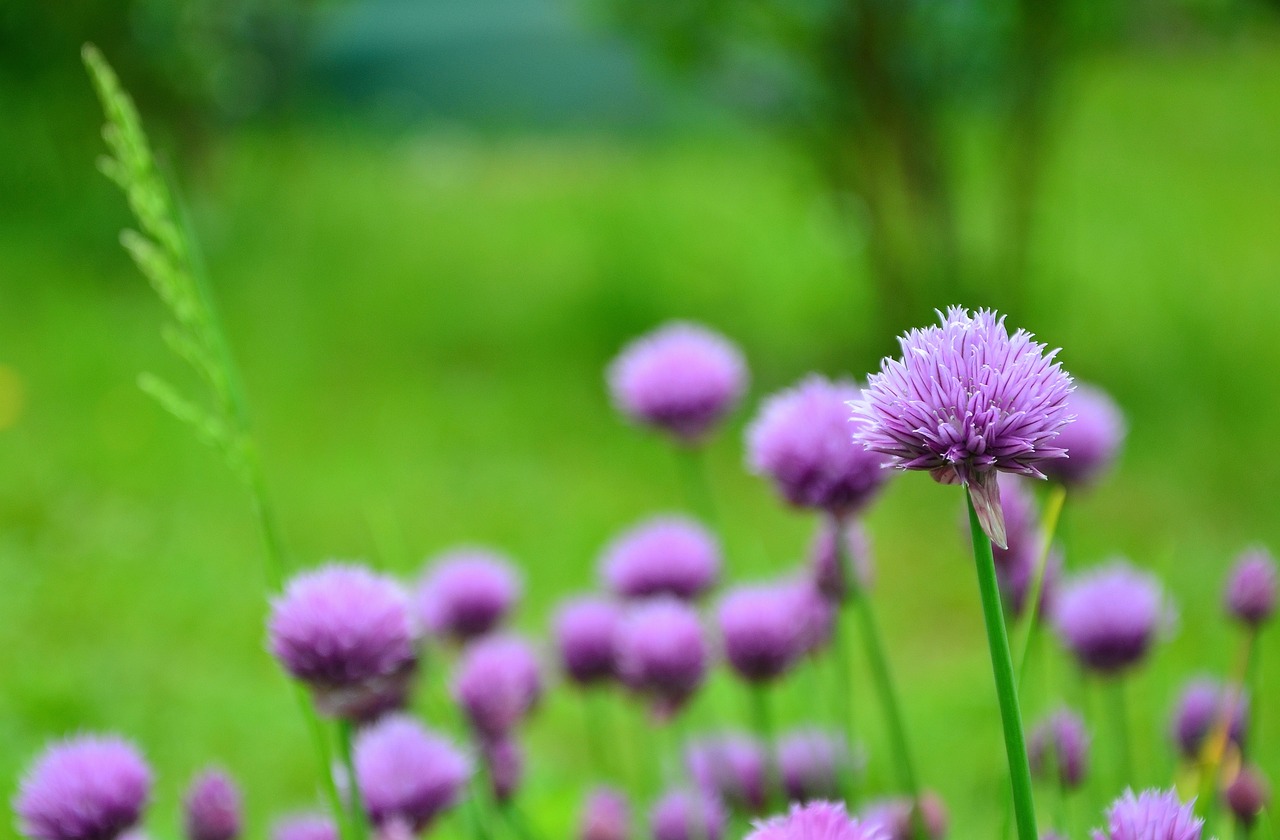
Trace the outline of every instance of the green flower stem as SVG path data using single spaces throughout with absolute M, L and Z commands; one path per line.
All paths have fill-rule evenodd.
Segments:
M 484 781 L 479 774 L 473 774 L 467 785 L 469 789 L 468 794 L 465 798 L 465 805 L 468 815 L 468 821 L 471 832 L 475 840 L 489 840 L 491 833 L 485 814 L 485 810 L 482 799 L 486 797 L 484 789 Z
M 996 576 L 991 544 L 980 524 L 971 496 L 966 492 L 975 563 L 1003 728 L 1018 836 L 1019 840 L 1038 840 L 1031 780 L 1018 698 L 1017 686 L 1003 614 L 1003 609 Z
M 748 687 L 751 711 L 752 724 L 760 740 L 765 760 L 765 797 L 764 804 L 766 813 L 773 813 L 781 806 L 783 797 L 780 772 L 776 758 L 775 728 L 770 693 L 770 686 L 766 683 L 754 683 Z
M 1021 641 L 1018 649 L 1017 668 L 1018 687 L 1021 691 L 1025 684 L 1025 677 L 1030 657 L 1030 648 L 1039 623 L 1041 602 L 1048 561 L 1067 495 L 1065 485 L 1057 484 L 1052 489 L 1043 513 L 1042 532 L 1042 541 L 1037 564 L 1030 589 L 1027 594 L 1025 624 Z
M 498 804 L 497 809 L 514 832 L 519 840 L 544 840 L 542 834 L 533 827 L 522 811 L 512 799 Z
M 676 445 L 675 452 L 684 489 L 685 503 L 702 517 L 713 530 L 719 530 L 719 521 L 718 512 L 708 473 L 703 447 L 699 445 Z
M 354 726 L 349 720 L 343 719 L 338 722 L 341 755 L 347 774 L 349 801 L 348 811 L 349 835 L 352 840 L 367 840 L 367 824 L 364 813 L 364 807 L 355 766 L 353 746 L 354 738 Z
M 597 776 L 608 775 L 607 762 L 603 745 L 603 727 L 599 705 L 601 699 L 599 689 L 592 687 L 585 687 L 580 693 L 582 703 L 585 738 L 593 772 Z
M 1123 676 L 1116 676 L 1106 681 L 1114 728 L 1114 740 L 1117 752 L 1117 780 L 1116 789 L 1121 790 L 1136 783 L 1133 771 L 1132 748 L 1129 727 L 1127 702 Z
M 855 576 L 849 576 L 849 600 L 864 645 L 874 684 L 888 727 L 900 784 L 913 801 L 912 816 L 913 834 L 919 838 L 925 838 L 926 832 L 920 807 L 920 791 L 899 704 L 870 600 L 863 592 Z
M 839 724 L 843 732 L 849 759 L 847 765 L 841 768 L 839 781 L 842 792 L 851 807 L 857 804 L 858 795 L 856 774 L 853 770 L 853 759 L 857 746 L 854 691 L 852 675 L 852 652 L 849 638 L 851 602 L 855 596 L 850 596 L 851 591 L 858 588 L 858 582 L 854 580 L 847 591 L 845 599 L 838 604 L 832 651 L 836 681 L 835 691 L 837 700 Z M 834 517 L 833 522 L 836 541 L 836 561 L 840 574 L 851 577 L 856 577 L 856 570 L 851 567 L 846 536 L 847 522 L 841 517 Z

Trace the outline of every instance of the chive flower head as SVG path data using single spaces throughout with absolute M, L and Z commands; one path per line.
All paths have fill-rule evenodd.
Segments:
M 48 745 L 22 778 L 13 806 L 21 834 L 31 840 L 115 840 L 137 826 L 149 801 L 152 783 L 151 771 L 135 747 L 123 739 L 113 736 L 79 735 Z
M 863 400 L 852 404 L 858 421 L 856 437 L 867 449 L 888 456 L 899 469 L 926 470 L 940 483 L 967 485 L 984 530 L 996 545 L 1007 545 L 995 476 L 999 470 L 1043 478 L 1043 464 L 1068 454 L 1055 440 L 1072 417 L 1067 404 L 1074 382 L 1055 359 L 1057 351 L 1049 351 L 1023 330 L 1009 334 L 1003 317 L 990 310 L 969 311 L 955 306 L 939 317 L 942 325 L 912 330 L 900 339 L 902 359 L 884 359 L 880 373 L 870 376 Z
M 737 403 L 746 387 L 747 369 L 741 352 L 726 338 L 700 325 L 684 322 L 671 322 L 635 340 L 624 348 L 608 369 L 607 378 L 612 400 L 619 411 L 634 422 L 662 431 L 683 444 L 692 445 L 701 442 Z

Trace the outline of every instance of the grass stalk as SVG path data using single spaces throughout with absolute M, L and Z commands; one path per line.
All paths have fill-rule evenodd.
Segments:
M 86 43 L 81 55 L 105 114 L 103 133 L 110 154 L 99 160 L 99 167 L 124 193 L 139 229 L 122 232 L 121 242 L 168 311 L 172 321 L 162 333 L 174 353 L 186 362 L 205 389 L 204 398 L 192 400 L 158 377 L 142 374 L 139 386 L 193 431 L 197 439 L 217 450 L 245 488 L 265 547 L 263 573 L 268 593 L 281 591 L 289 561 L 278 517 L 271 502 L 251 426 L 247 398 L 207 281 L 194 232 L 173 185 L 163 179 L 133 101 L 111 67 L 95 46 Z M 332 775 L 333 753 L 323 726 L 303 688 L 294 686 L 293 693 L 316 752 L 319 770 L 335 823 L 344 827 L 342 804 Z

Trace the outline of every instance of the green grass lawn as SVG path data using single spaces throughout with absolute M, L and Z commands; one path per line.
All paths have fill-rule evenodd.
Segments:
M 865 374 L 875 321 L 825 203 L 801 164 L 780 148 L 740 133 L 641 142 L 589 137 L 486 140 L 442 132 L 379 140 L 330 128 L 234 135 L 208 159 L 192 197 L 221 307 L 253 402 L 269 478 L 298 564 L 357 556 L 409 577 L 429 554 L 460 541 L 493 542 L 520 560 L 528 587 L 518 626 L 539 634 L 557 597 L 593 585 L 596 553 L 615 530 L 650 512 L 683 506 L 675 461 L 662 443 L 626 427 L 608 407 L 601 370 L 625 338 L 671 316 L 701 318 L 740 340 L 754 370 L 752 400 L 708 452 L 734 578 L 766 577 L 794 567 L 810 537 L 811 521 L 783 509 L 742 466 L 741 428 L 758 398 L 812 370 Z M 119 729 L 144 745 L 160 776 L 150 835 L 176 837 L 178 795 L 193 771 L 210 759 L 226 764 L 244 783 L 256 836 L 276 812 L 317 802 L 313 759 L 282 678 L 264 650 L 261 550 L 244 498 L 220 464 L 135 388 L 141 369 L 182 377 L 159 338 L 160 307 L 112 242 L 124 209 L 92 239 L 13 212 L 0 232 L 6 318 L 0 360 L 23 393 L 21 412 L 0 435 L 0 785 L 6 791 L 45 739 L 76 729 Z M 1178 627 L 1129 692 L 1142 782 L 1167 785 L 1173 766 L 1163 733 L 1174 689 L 1189 672 L 1225 670 L 1235 651 L 1220 615 L 1220 585 L 1229 558 L 1253 540 L 1279 546 L 1280 343 L 1275 332 L 1280 303 L 1280 41 L 1270 37 L 1227 47 L 1094 61 L 1072 81 L 1049 178 L 1026 325 L 1063 352 L 1068 369 L 1113 391 L 1128 411 L 1132 435 L 1118 473 L 1092 496 L 1070 501 L 1065 524 L 1070 566 L 1086 566 L 1119 552 L 1160 573 L 1179 602 Z M 951 806 L 956 838 L 990 838 L 1003 817 L 999 723 L 957 493 L 916 475 L 901 478 L 869 516 L 878 558 L 877 599 L 924 778 Z M 533 726 L 529 807 L 549 838 L 566 832 L 585 776 L 580 711 L 573 697 L 557 691 Z M 693 725 L 745 724 L 745 697 L 721 676 L 691 712 Z M 888 781 L 887 745 L 867 687 L 857 697 L 876 782 Z M 1257 757 L 1280 780 L 1280 712 L 1264 702 Z M 1051 689 L 1038 680 L 1026 699 L 1031 717 L 1078 688 L 1057 659 Z M 803 673 L 781 692 L 785 719 L 798 722 L 816 711 Z M 1106 743 L 1100 745 L 1097 796 L 1114 793 Z M 83 162 L 87 202 L 112 189 Z M 1265 702 L 1280 690 L 1280 671 L 1264 658 Z M 445 666 L 429 661 L 424 676 L 439 689 Z

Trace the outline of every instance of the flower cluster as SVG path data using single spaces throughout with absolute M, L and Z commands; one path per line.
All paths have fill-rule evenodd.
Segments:
M 431 832 L 465 800 L 476 830 L 536 838 L 524 800 L 555 785 L 524 785 L 544 768 L 546 741 L 523 736 L 557 680 L 543 670 L 543 653 L 584 709 L 588 737 L 564 740 L 591 746 L 592 773 L 574 833 L 579 840 L 634 840 L 639 835 L 664 840 L 941 840 L 951 827 L 947 807 L 918 777 L 877 619 L 867 518 L 893 470 L 924 470 L 942 483 L 966 485 L 993 660 L 1000 640 L 1012 674 L 1005 619 L 1031 640 L 1043 620 L 1082 669 L 1117 686 L 1148 658 L 1173 611 L 1158 577 L 1123 560 L 1088 568 L 1054 541 L 1054 523 L 1067 495 L 1096 484 L 1116 462 L 1127 426 L 1114 401 L 1096 387 L 1076 387 L 1050 350 L 990 311 L 953 308 L 935 325 L 903 336 L 901 359 L 887 359 L 862 389 L 851 379 L 812 375 L 763 400 L 745 435 L 747 463 L 787 507 L 811 517 L 812 543 L 793 547 L 801 562 L 760 582 L 742 582 L 732 535 L 678 512 L 641 518 L 609 540 L 597 560 L 598 585 L 558 602 L 540 640 L 518 632 L 524 582 L 542 584 L 535 569 L 490 548 L 458 548 L 433 556 L 412 584 L 356 563 L 330 563 L 294 574 L 271 601 L 266 644 L 280 666 L 309 695 L 321 744 L 339 743 L 342 762 L 325 781 L 329 813 L 300 812 L 274 821 L 273 840 L 409 840 Z M 607 376 L 614 402 L 629 419 L 664 432 L 684 449 L 702 444 L 742 398 L 748 375 L 742 355 L 729 341 L 700 326 L 676 322 L 638 340 L 615 360 Z M 119 840 L 139 836 L 151 792 L 151 771 L 135 747 L 119 738 L 84 735 L 53 743 L 29 767 L 14 802 L 20 832 L 30 840 Z M 1247 831 L 1264 810 L 1269 792 L 1251 744 L 1246 673 L 1192 679 L 1177 698 L 1169 730 L 1185 777 Z M 1028 791 L 1012 785 L 1020 829 L 1027 796 L 1087 797 L 1092 766 L 1128 749 L 1121 736 L 1093 754 L 1098 721 L 1062 707 L 1054 687 L 1021 757 Z M 1201 840 L 1203 821 L 1175 791 L 1128 791 L 1113 800 L 1092 840 Z M 239 840 L 246 828 L 241 790 L 225 770 L 197 774 L 183 801 L 184 840 Z M 1223 600 L 1247 654 L 1275 609 L 1278 571 L 1261 548 L 1243 553 L 1228 579 Z M 751 726 L 681 734 L 689 723 L 730 718 L 703 689 L 717 678 L 743 693 Z M 775 731 L 774 695 L 799 669 L 805 717 Z M 852 710 L 865 696 L 878 702 L 887 737 L 864 740 Z M 594 708 L 632 702 L 644 712 L 620 716 L 633 731 L 614 730 Z M 435 690 L 422 697 L 433 727 L 414 716 L 413 688 L 425 678 Z M 618 768 L 626 754 L 661 777 L 656 785 Z M 864 658 L 875 690 L 864 690 L 848 666 Z M 892 743 L 891 759 L 864 752 L 861 743 Z M 998 681 L 1006 733 L 1008 697 L 1018 693 Z M 1064 825 L 1045 826 L 1042 836 L 1063 836 Z M 888 548 L 889 563 L 915 563 Z M 1029 644 L 1030 656 L 1061 655 Z

